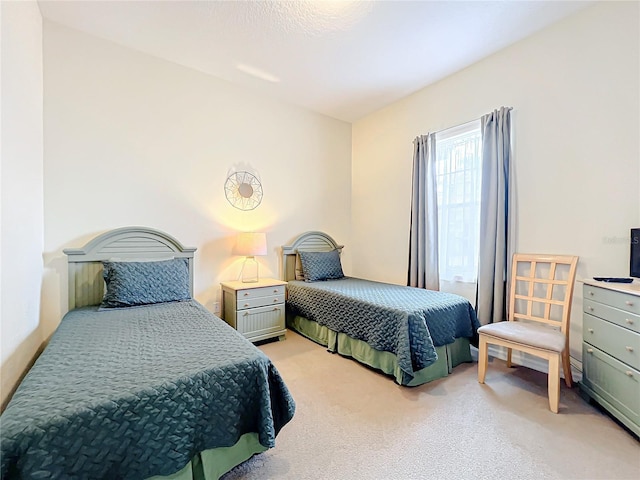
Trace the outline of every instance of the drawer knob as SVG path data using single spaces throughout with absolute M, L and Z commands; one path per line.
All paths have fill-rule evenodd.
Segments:
M 594 292 L 593 291 L 589 291 L 589 295 L 592 296 L 594 295 Z
M 625 372 L 625 374 L 629 377 L 633 377 L 633 372 L 628 370 L 628 371 Z
M 248 296 L 250 294 L 248 293 L 244 293 L 244 296 Z
M 631 325 L 635 322 L 631 319 L 627 319 L 629 318 L 625 319 L 626 323 L 630 325 Z
M 245 302 L 244 307 L 248 307 L 249 305 L 250 304 L 246 303 Z
M 588 328 L 588 332 L 590 333 L 594 333 L 594 329 L 590 328 Z
M 632 352 L 634 351 L 633 347 L 629 346 L 627 346 L 625 347 L 628 352 Z
M 273 293 L 278 293 L 278 291 L 279 290 L 275 289 L 274 288 Z
M 587 307 L 589 311 L 593 311 L 595 309 L 591 306 L 589 306 Z
M 592 348 L 588 348 L 587 351 L 587 352 L 591 354 L 593 353 L 593 349 Z
M 279 309 L 281 308 L 276 307 L 272 310 L 277 311 L 281 310 Z
M 631 301 L 625 301 L 625 304 L 628 306 L 632 306 L 635 304 Z

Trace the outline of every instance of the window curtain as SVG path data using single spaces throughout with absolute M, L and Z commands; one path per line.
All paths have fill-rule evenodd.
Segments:
M 409 255 L 408 285 L 431 290 L 439 290 L 438 255 L 438 239 L 437 198 L 435 156 L 435 134 L 417 136 L 414 142 L 411 215 Z
M 506 303 L 507 281 L 510 275 L 511 264 L 509 260 L 512 256 L 514 248 L 514 236 L 515 226 L 512 218 L 515 213 L 513 171 L 511 160 L 511 107 L 503 107 L 481 117 L 482 153 L 482 178 L 480 216 L 479 265 L 476 298 L 476 310 L 479 321 L 483 325 L 500 321 L 506 319 Z

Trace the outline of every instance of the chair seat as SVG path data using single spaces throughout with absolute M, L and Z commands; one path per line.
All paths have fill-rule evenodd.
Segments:
M 504 340 L 560 353 L 564 350 L 566 338 L 564 334 L 557 330 L 538 324 L 533 324 L 515 321 L 504 321 L 483 326 L 478 329 L 478 334 L 485 335 Z

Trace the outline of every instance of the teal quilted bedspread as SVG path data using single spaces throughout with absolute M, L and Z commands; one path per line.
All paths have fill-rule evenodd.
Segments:
M 63 319 L 47 347 L 21 384 L 0 419 L 1 478 L 138 479 L 175 473 L 187 464 L 196 453 L 207 449 L 234 445 L 244 433 L 256 432 L 263 447 L 274 447 L 277 433 L 294 415 L 295 403 L 276 368 L 263 353 L 234 330 L 195 301 L 166 304 L 98 312 L 96 306 L 70 311 Z
M 456 338 L 472 337 L 479 326 L 475 311 L 469 301 L 459 295 L 346 277 L 341 279 L 317 282 L 289 281 L 288 286 L 287 308 L 294 314 L 303 316 L 333 330 L 366 342 L 374 349 L 394 353 L 397 357 L 399 366 L 409 379 L 413 378 L 413 373 L 432 364 L 438 359 L 435 347 L 453 343 Z

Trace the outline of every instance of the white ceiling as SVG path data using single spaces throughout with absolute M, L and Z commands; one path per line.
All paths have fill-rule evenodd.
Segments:
M 469 65 L 587 6 L 591 1 L 276 1 L 88 1 L 39 0 L 40 9 L 45 18 L 117 43 L 206 73 L 344 121 L 354 121 Z

